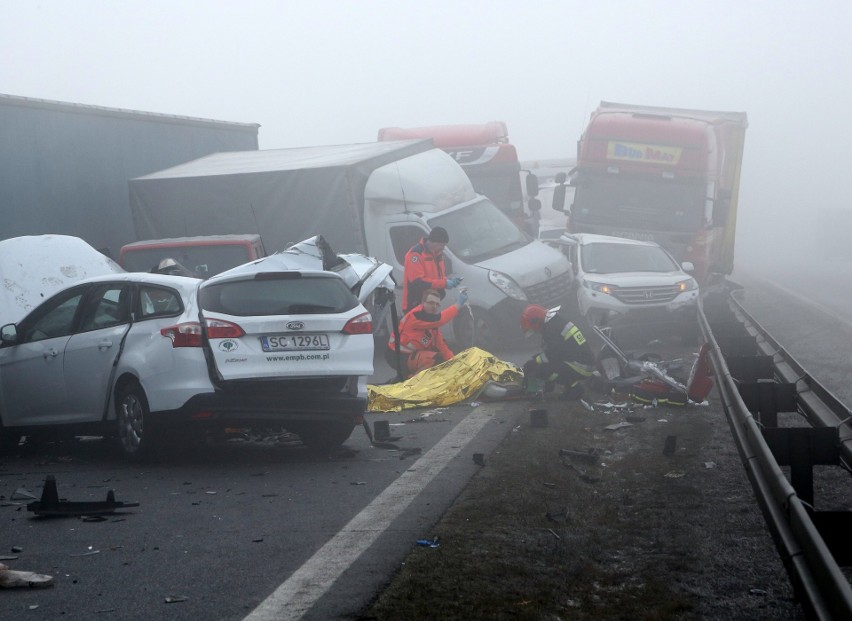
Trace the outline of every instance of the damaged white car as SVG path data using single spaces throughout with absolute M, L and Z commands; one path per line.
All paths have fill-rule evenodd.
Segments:
M 113 274 L 84 280 L 51 297 L 19 322 L 2 326 L 0 338 L 0 449 L 9 450 L 17 446 L 21 437 L 58 425 L 82 432 L 114 435 L 127 457 L 143 456 L 163 434 L 180 429 L 197 429 L 198 433 L 225 427 L 279 426 L 295 433 L 310 447 L 333 448 L 347 439 L 367 408 L 367 377 L 373 373 L 372 317 L 364 304 L 391 301 L 394 287 L 390 266 L 363 255 L 336 255 L 321 237 L 314 237 L 284 251 L 219 274 L 205 281 L 185 277 L 138 273 Z

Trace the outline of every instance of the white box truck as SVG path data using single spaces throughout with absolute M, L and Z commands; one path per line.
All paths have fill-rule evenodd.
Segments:
M 276 252 L 313 235 L 322 235 L 337 252 L 355 252 L 370 255 L 393 266 L 395 280 L 401 288 L 404 256 L 408 249 L 435 226 L 442 226 L 451 234 L 447 250 L 448 272 L 464 278 L 472 313 L 460 313 L 448 336 L 460 347 L 475 345 L 488 349 L 519 332 L 518 321 L 521 310 L 530 302 L 548 306 L 561 304 L 569 292 L 573 275 L 565 255 L 520 231 L 489 199 L 476 193 L 461 166 L 429 140 L 402 140 L 361 144 L 218 153 L 129 181 L 130 205 L 139 239 L 197 235 L 260 233 L 267 252 Z

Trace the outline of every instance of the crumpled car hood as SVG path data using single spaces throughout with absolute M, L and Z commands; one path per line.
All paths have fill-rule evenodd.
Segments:
M 59 291 L 85 278 L 94 276 L 126 272 L 119 265 L 79 238 L 71 236 L 50 235 L 22 236 L 0 241 L 0 325 L 17 322 L 23 318 L 36 306 Z
M 347 285 L 359 299 L 363 303 L 375 289 L 382 287 L 392 291 L 395 285 L 391 275 L 392 267 L 374 258 L 359 254 L 336 254 L 321 236 L 314 236 L 277 253 L 223 272 L 209 279 L 203 287 L 227 279 L 242 278 L 249 274 L 295 270 L 331 271 L 339 274 Z

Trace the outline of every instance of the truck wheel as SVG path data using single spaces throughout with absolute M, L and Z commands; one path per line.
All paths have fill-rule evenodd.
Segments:
M 349 438 L 355 426 L 355 422 L 345 421 L 330 421 L 328 422 L 303 422 L 291 425 L 288 429 L 299 436 L 303 443 L 311 450 L 332 450 L 338 447 Z
M 461 351 L 470 347 L 476 347 L 490 352 L 496 344 L 497 332 L 494 319 L 488 311 L 475 307 L 470 307 L 472 314 L 464 307 L 453 321 L 453 330 L 457 349 Z
M 148 427 L 149 407 L 143 390 L 138 384 L 132 383 L 121 388 L 116 399 L 116 420 L 118 445 L 125 457 L 132 459 L 138 459 L 149 453 L 153 435 Z

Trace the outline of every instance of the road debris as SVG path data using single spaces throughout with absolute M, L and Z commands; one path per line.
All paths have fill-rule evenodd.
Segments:
M 421 539 L 416 541 L 417 546 L 435 548 L 440 547 L 439 538 L 440 537 L 436 536 L 432 539 Z
M 35 573 L 35 572 L 15 570 L 10 569 L 4 564 L 0 562 L 0 588 L 43 588 L 53 586 L 53 577 L 49 575 Z
M 94 501 L 72 502 L 59 498 L 54 475 L 47 475 L 40 500 L 32 502 L 27 505 L 27 510 L 41 516 L 94 516 L 114 513 L 118 509 L 139 506 L 139 503 L 127 503 L 115 501 L 113 490 L 109 490 L 105 502 Z

